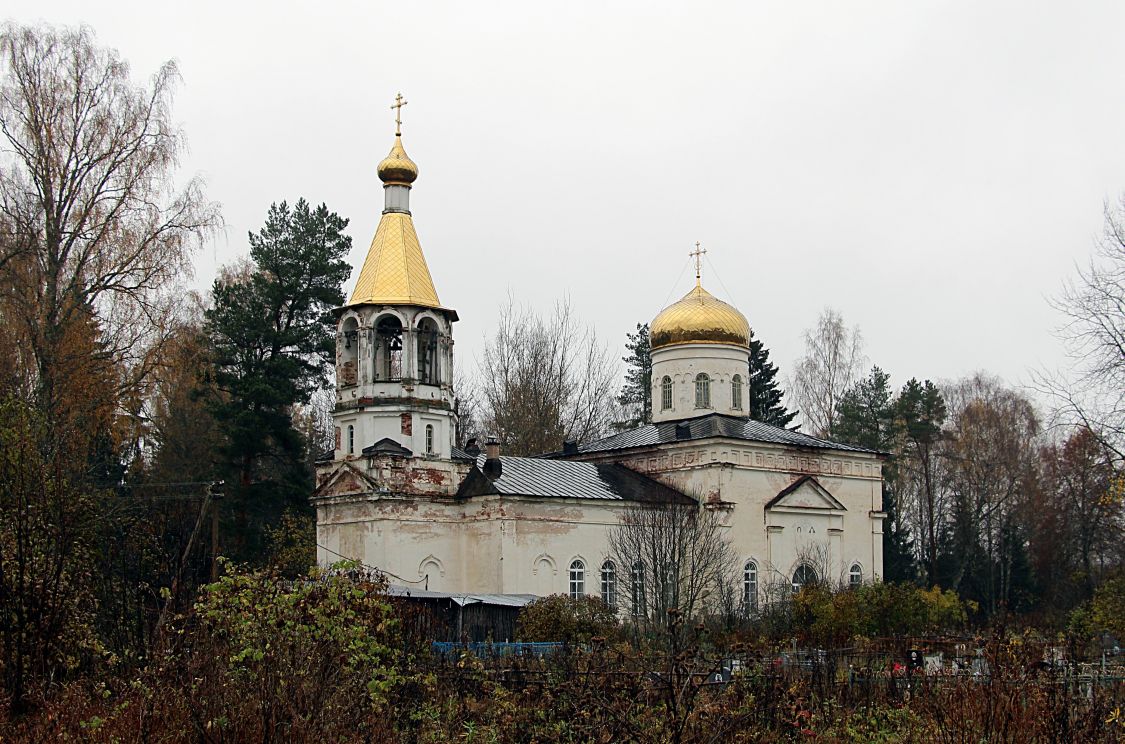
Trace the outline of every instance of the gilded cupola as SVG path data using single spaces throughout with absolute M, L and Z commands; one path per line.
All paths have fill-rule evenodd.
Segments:
M 400 131 L 396 133 L 394 143 L 387 157 L 379 163 L 377 171 L 378 176 L 385 184 L 406 185 L 412 184 L 418 178 L 418 167 L 409 157 L 404 150 Z
M 698 284 L 680 300 L 666 308 L 650 324 L 651 345 L 653 349 L 680 344 L 701 343 L 726 344 L 749 348 L 750 327 L 744 315 L 734 307 L 716 298 Z

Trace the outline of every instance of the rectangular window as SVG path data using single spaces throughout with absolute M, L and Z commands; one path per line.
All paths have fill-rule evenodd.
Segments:
M 616 573 L 615 564 L 611 561 L 606 561 L 603 565 L 601 570 L 602 576 L 602 599 L 609 607 L 616 608 L 617 604 L 616 583 Z
M 642 563 L 638 562 L 633 567 L 631 573 L 631 601 L 632 611 L 634 616 L 643 616 L 647 614 L 645 598 L 644 575 L 644 567 Z

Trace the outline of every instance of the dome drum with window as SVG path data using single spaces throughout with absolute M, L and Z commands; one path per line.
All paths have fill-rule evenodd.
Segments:
M 653 422 L 689 418 L 714 412 L 745 418 L 745 382 L 749 373 L 749 348 L 751 331 L 745 316 L 734 307 L 712 296 L 698 284 L 692 291 L 660 313 L 650 324 L 653 414 Z

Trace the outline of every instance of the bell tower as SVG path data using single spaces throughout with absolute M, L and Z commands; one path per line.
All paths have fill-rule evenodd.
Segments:
M 391 151 L 378 165 L 377 174 L 383 183 L 385 199 L 381 218 L 351 297 L 343 308 L 337 308 L 335 436 L 334 461 L 370 456 L 379 444 L 379 452 L 389 452 L 397 447 L 396 456 L 450 461 L 455 434 L 452 324 L 459 318 L 454 310 L 441 306 L 412 219 L 408 197 L 419 170 L 402 146 L 401 111 L 406 102 L 399 93 L 394 102 L 396 130 Z

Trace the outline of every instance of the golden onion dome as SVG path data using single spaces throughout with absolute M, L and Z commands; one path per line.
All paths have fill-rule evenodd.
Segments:
M 408 185 L 414 182 L 418 175 L 418 167 L 409 157 L 402 146 L 400 134 L 396 134 L 394 144 L 388 156 L 379 163 L 377 171 L 378 176 L 385 184 Z
M 734 345 L 748 348 L 751 334 L 749 323 L 743 314 L 731 305 L 716 298 L 698 284 L 695 288 L 677 302 L 664 309 L 650 324 L 650 340 L 652 349 L 681 344 L 700 343 L 710 343 Z

